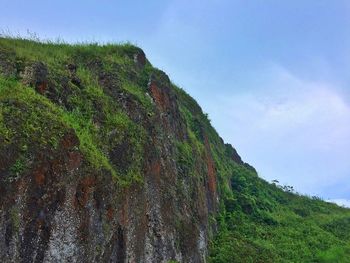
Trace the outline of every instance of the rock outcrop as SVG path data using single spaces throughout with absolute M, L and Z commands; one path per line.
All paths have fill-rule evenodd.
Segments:
M 12 46 L 0 47 L 0 122 L 0 256 L 2 262 L 168 262 L 172 260 L 180 262 L 204 262 L 207 255 L 208 237 L 215 229 L 215 223 L 209 221 L 218 209 L 218 196 L 216 166 L 212 152 L 212 140 L 204 126 L 208 124 L 198 105 L 181 90 L 173 85 L 165 73 L 151 67 L 142 50 L 131 46 L 115 47 L 105 52 L 103 46 L 89 52 L 89 46 L 81 47 L 68 46 L 64 56 L 59 62 L 41 57 L 45 44 L 31 43 L 36 57 L 20 56 Z M 187 98 L 192 106 L 187 105 L 179 96 Z

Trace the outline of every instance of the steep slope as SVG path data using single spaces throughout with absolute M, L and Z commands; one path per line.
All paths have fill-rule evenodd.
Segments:
M 213 262 L 286 262 L 326 260 L 330 258 L 344 259 L 349 256 L 350 211 L 330 204 L 289 193 L 258 178 L 254 168 L 243 162 L 233 147 L 223 142 L 195 101 L 182 90 L 172 84 L 165 73 L 151 66 L 142 50 L 131 45 L 73 45 L 35 42 L 26 40 L 1 38 L 0 44 L 0 255 L 4 262 L 167 262 L 173 260 L 181 262 L 205 262 L 206 258 Z

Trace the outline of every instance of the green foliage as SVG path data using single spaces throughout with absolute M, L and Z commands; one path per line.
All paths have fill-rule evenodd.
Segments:
M 322 251 L 318 252 L 316 258 L 317 256 L 316 262 L 325 263 L 346 263 L 350 262 L 349 254 L 350 252 L 350 247 L 346 248 L 338 247 L 331 247 L 331 248 L 325 251 Z
M 349 219 L 350 211 L 334 205 L 326 203 L 320 200 L 298 195 L 281 189 L 273 184 L 269 184 L 256 176 L 255 172 L 243 166 L 234 165 L 230 179 L 232 192 L 225 195 L 219 218 L 219 232 L 211 246 L 210 262 L 347 262 L 346 259 L 350 258 L 349 249 L 349 234 L 350 230 Z
M 17 159 L 15 163 L 10 167 L 10 172 L 12 176 L 16 176 L 16 177 L 20 175 L 26 168 L 26 164 L 23 158 L 18 158 L 20 159 Z
M 350 232 L 348 231 L 350 228 L 350 217 L 349 215 L 347 216 L 335 217 L 331 217 L 331 221 L 328 222 L 322 226 L 323 229 L 330 232 L 337 237 L 341 239 L 348 240 L 350 240 Z
M 63 114 L 63 120 L 72 127 L 75 131 L 79 139 L 80 143 L 80 148 L 86 157 L 93 166 L 97 169 L 104 168 L 111 172 L 113 176 L 117 176 L 115 171 L 110 164 L 108 159 L 97 146 L 95 143 L 96 140 L 93 135 L 97 132 L 96 129 L 90 120 L 88 120 L 82 116 L 82 114 L 77 110 L 72 112 Z
M 74 45 L 67 44 L 60 40 L 52 41 L 53 40 L 42 41 L 35 37 L 31 40 L 15 36 L 15 37 L 0 37 L 0 45 L 2 49 L 15 51 L 17 57 L 27 61 L 41 61 L 50 66 L 55 67 L 61 67 L 63 62 L 67 62 L 72 58 L 79 58 L 79 61 L 85 61 L 90 60 L 93 58 L 104 58 L 109 62 L 116 62 L 122 64 L 130 64 L 132 61 L 132 56 L 138 49 L 137 47 L 128 43 L 123 43 L 118 45 L 106 43 L 107 44 L 89 43 L 77 43 Z
M 61 137 L 63 136 L 66 126 L 61 123 L 59 116 L 59 110 L 47 99 L 39 95 L 32 90 L 14 82 L 0 78 L 0 109 L 2 122 L 0 126 L 0 138 L 3 138 L 6 144 L 14 144 L 22 150 L 28 148 L 28 144 L 34 144 L 36 147 L 43 148 L 51 147 L 56 148 Z
M 185 175 L 186 175 L 190 174 L 193 170 L 194 166 L 194 157 L 191 145 L 189 143 L 183 142 L 178 142 L 177 145 L 178 151 L 178 155 L 177 162 L 180 166 Z
M 69 128 L 73 128 L 80 141 L 79 148 L 88 164 L 95 169 L 110 172 L 120 185 L 126 186 L 134 182 L 143 182 L 141 172 L 143 161 L 143 155 L 146 132 L 142 126 L 132 121 L 113 96 L 114 90 L 105 90 L 99 83 L 98 69 L 111 77 L 118 76 L 118 86 L 113 86 L 114 89 L 123 89 L 126 94 L 139 103 L 141 109 L 149 116 L 153 115 L 154 107 L 150 98 L 146 93 L 146 86 L 141 87 L 136 83 L 144 83 L 153 69 L 148 62 L 143 70 L 136 68 L 133 59 L 135 52 L 139 52 L 138 48 L 130 44 L 116 45 L 81 44 L 71 45 L 61 42 L 57 43 L 48 41 L 46 43 L 18 38 L 0 38 L 0 51 L 16 62 L 17 70 L 23 70 L 25 65 L 34 61 L 41 61 L 48 67 L 49 95 L 57 95 L 59 103 L 37 93 L 31 88 L 22 86 L 17 79 L 10 79 L 0 78 L 0 140 L 3 144 L 12 145 L 16 144 L 24 157 L 27 151 L 34 151 L 33 145 L 38 149 L 57 149 L 64 134 Z M 76 76 L 81 82 L 79 87 L 68 83 L 65 87 L 63 79 L 70 79 L 70 74 L 67 69 L 67 65 L 73 63 L 77 66 Z M 118 153 L 126 157 L 123 164 L 111 160 L 112 150 L 123 144 L 127 145 L 127 153 L 123 152 Z M 20 159 L 11 169 L 12 173 L 18 174 L 23 172 L 25 165 Z M 64 98 L 64 103 L 60 102 Z
M 145 90 L 140 89 L 139 87 L 135 85 L 130 82 L 125 82 L 123 86 L 123 90 L 124 89 L 133 96 L 136 100 L 140 102 L 147 111 L 147 113 L 151 116 L 153 115 L 154 107 L 149 96 L 146 95 Z

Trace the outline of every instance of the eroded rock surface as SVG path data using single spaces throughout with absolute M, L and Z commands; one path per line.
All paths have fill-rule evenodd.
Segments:
M 212 151 L 212 142 L 206 131 L 200 107 L 190 99 L 191 108 L 178 97 L 186 95 L 172 84 L 166 74 L 151 67 L 142 50 L 131 47 L 121 48 L 99 55 L 87 53 L 83 50 L 72 47 L 67 52 L 67 58 L 54 65 L 49 61 L 34 60 L 25 56 L 19 58 L 15 49 L 8 48 L 13 53 L 0 53 L 0 69 L 2 77 L 0 103 L 0 257 L 2 262 L 164 262 L 171 260 L 181 262 L 205 262 L 208 246 L 208 236 L 215 228 L 215 223 L 209 221 L 210 215 L 215 215 L 218 208 L 218 196 L 216 166 Z M 18 86 L 6 81 L 15 78 Z M 189 120 L 189 113 L 198 116 Z

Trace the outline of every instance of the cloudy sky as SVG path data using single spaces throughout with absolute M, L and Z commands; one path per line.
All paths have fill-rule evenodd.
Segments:
M 234 145 L 244 160 L 255 166 L 261 177 L 270 180 L 277 179 L 283 184 L 293 185 L 299 192 L 334 200 L 350 205 L 350 94 L 350 0 L 292 0 L 288 1 L 272 0 L 189 0 L 168 1 L 164 0 L 94 1 L 85 0 L 73 1 L 33 1 L 1 0 L 0 29 L 25 35 L 27 30 L 37 33 L 41 38 L 61 38 L 69 42 L 84 41 L 114 42 L 129 41 L 142 47 L 153 64 L 167 72 L 174 83 L 182 87 L 198 101 L 211 118 L 213 124 L 225 141 Z

